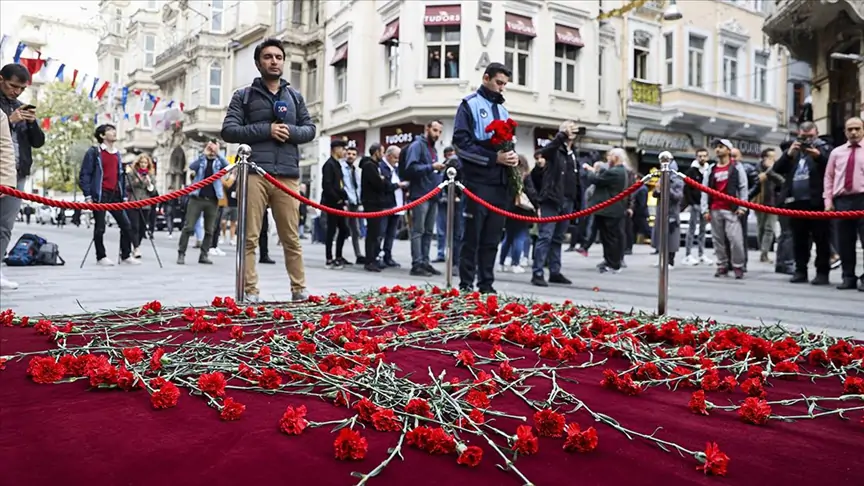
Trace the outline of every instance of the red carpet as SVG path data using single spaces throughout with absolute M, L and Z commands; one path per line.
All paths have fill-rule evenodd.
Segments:
M 296 307 L 280 306 L 294 315 L 274 320 L 272 306 L 259 308 L 254 319 L 239 314 L 213 332 L 194 334 L 183 327 L 213 325 L 224 308 L 207 308 L 209 320 L 181 315 L 182 308 L 113 320 L 129 324 L 139 319 L 171 319 L 160 327 L 146 321 L 128 327 L 106 327 L 106 316 L 76 316 L 65 347 L 78 356 L 85 341 L 92 340 L 92 354 L 110 356 L 113 365 L 124 363 L 120 349 L 138 347 L 145 353 L 143 361 L 128 366 L 152 384 L 157 374 L 178 385 L 180 394 L 177 406 L 155 411 L 146 390 L 91 389 L 87 377 L 70 383 L 36 384 L 26 373 L 32 356 L 12 357 L 17 353 L 44 351 L 64 356 L 50 337 L 36 332 L 62 332 L 68 318 L 21 329 L 19 318 L 0 318 L 0 356 L 9 358 L 0 374 L 0 451 L 3 485 L 191 485 L 282 484 L 349 485 L 361 482 L 351 472 L 368 473 L 385 460 L 402 435 L 400 431 L 380 432 L 358 420 L 353 428 L 367 440 L 368 451 L 361 461 L 335 459 L 333 425 L 306 428 L 299 436 L 280 432 L 280 419 L 288 406 L 308 408 L 307 421 L 322 422 L 353 417 L 358 411 L 332 405 L 333 400 L 295 394 L 334 391 L 292 383 L 288 365 L 317 362 L 328 366 L 316 383 L 348 380 L 360 392 L 414 427 L 414 420 L 402 416 L 409 394 L 426 399 L 447 433 L 484 452 L 477 468 L 457 464 L 457 451 L 434 456 L 409 444 L 410 433 L 397 456 L 369 484 L 415 485 L 523 485 L 516 473 L 499 470 L 504 461 L 464 419 L 461 431 L 449 426 L 458 420 L 449 398 L 429 383 L 446 370 L 445 382 L 455 378 L 466 382 L 462 393 L 447 389 L 467 415 L 478 398 L 471 369 L 457 365 L 456 351 L 474 350 L 474 371 L 500 374 L 501 359 L 487 363 L 496 333 L 502 334 L 501 348 L 517 374 L 553 373 L 561 390 L 551 407 L 583 430 L 594 426 L 599 440 L 593 452 L 564 452 L 565 438 L 539 437 L 537 454 L 517 456 L 514 466 L 535 485 L 758 485 L 823 484 L 835 486 L 864 484 L 864 412 L 864 382 L 856 389 L 864 346 L 796 335 L 784 342 L 776 329 L 750 330 L 750 334 L 724 331 L 714 324 L 656 321 L 656 331 L 626 316 L 545 304 L 526 309 L 520 304 L 412 292 L 393 295 L 342 297 Z M 714 389 L 699 373 L 693 387 L 675 391 L 635 376 L 636 397 L 600 385 L 606 368 L 622 373 L 632 367 L 621 355 L 669 354 L 655 361 L 664 381 L 678 364 L 692 372 L 709 367 L 698 357 L 714 359 L 721 380 L 730 375 L 746 381 L 747 365 L 735 370 L 726 367 L 750 356 L 788 357 L 803 374 L 829 374 L 812 349 L 821 348 L 835 364 L 832 377 L 778 376 L 777 360 L 760 359 L 771 416 L 764 425 L 745 424 L 737 411 L 711 410 L 709 417 L 692 413 L 687 405 L 699 384 Z M 552 379 L 535 376 L 515 385 L 491 376 L 488 384 L 503 392 L 493 397 L 481 427 L 512 460 L 511 446 L 493 428 L 512 435 L 521 423 L 538 432 L 531 408 L 511 390 L 516 389 L 543 409 L 552 389 Z M 714 442 L 729 458 L 726 476 L 706 475 L 693 455 L 665 452 L 653 442 L 636 436 L 631 439 L 607 424 L 595 421 L 585 407 L 641 434 L 651 435 L 698 453 Z M 247 406 L 239 421 L 224 422 L 201 394 L 189 395 L 199 375 L 221 369 L 229 379 L 227 395 Z M 853 408 L 842 421 L 836 414 L 791 422 L 773 417 L 809 414 L 806 403 L 785 406 L 773 402 L 803 397 L 840 397 L 847 377 L 847 401 L 820 401 L 812 413 L 826 413 L 838 407 Z M 238 377 L 236 362 L 248 362 L 257 376 L 265 367 L 280 371 L 281 393 L 267 392 Z M 719 406 L 739 406 L 747 396 L 738 385 L 733 391 L 708 391 L 707 400 Z M 150 358 L 158 346 L 192 364 L 163 361 L 162 370 L 150 371 Z M 294 340 L 305 321 L 310 329 L 301 337 L 318 349 L 299 354 Z M 373 355 L 367 368 L 338 362 L 336 355 L 356 360 Z M 263 344 L 273 350 L 270 363 L 253 358 Z M 232 340 L 229 334 L 235 324 L 244 328 L 243 340 Z M 494 416 L 495 411 L 528 418 L 526 422 Z M 580 410 L 566 400 L 568 392 L 585 403 Z M 374 346 L 383 350 L 383 365 L 375 365 Z M 485 332 L 469 335 L 471 325 L 480 323 Z M 578 369 L 572 366 L 605 360 L 604 364 Z M 391 377 L 389 364 L 399 366 Z

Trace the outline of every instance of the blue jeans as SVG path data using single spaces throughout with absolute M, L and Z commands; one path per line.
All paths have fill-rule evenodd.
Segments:
M 437 210 L 437 202 L 429 201 L 415 207 L 411 211 L 412 224 L 411 233 L 411 245 L 412 267 L 420 267 L 430 265 L 430 257 L 431 245 L 435 230 Z
M 398 223 L 401 216 L 399 215 L 393 215 L 387 217 L 381 218 L 381 224 L 380 233 L 382 241 L 381 245 L 384 263 L 392 261 L 392 250 L 398 227 Z
M 447 206 L 446 200 L 438 202 L 438 212 L 436 220 L 437 257 L 440 261 L 445 258 L 446 240 Z
M 458 264 L 461 247 L 461 243 L 464 231 L 464 224 L 465 198 L 464 196 L 456 202 L 454 226 L 453 251 L 453 262 L 454 268 L 458 268 Z M 446 202 L 439 205 L 436 224 L 438 233 L 437 237 L 438 251 L 437 257 L 442 260 L 445 258 L 446 242 L 446 218 Z
M 535 245 L 535 252 L 532 271 L 535 276 L 542 276 L 544 272 L 544 264 L 548 261 L 550 274 L 559 274 L 561 270 L 561 250 L 570 222 L 566 220 L 555 223 L 545 223 L 539 224 L 537 241 Z M 573 201 L 567 201 L 562 205 L 542 204 L 540 213 L 542 217 L 568 214 L 573 212 Z
M 194 232 L 196 239 L 200 242 L 202 242 L 204 238 L 204 219 L 202 214 L 198 219 L 196 223 L 194 228 Z
M 502 243 L 499 260 L 499 265 L 504 265 L 505 259 L 509 254 L 512 266 L 518 266 L 523 255 L 527 256 L 530 250 L 529 226 L 525 223 L 514 221 L 508 221 L 505 228 L 505 237 Z

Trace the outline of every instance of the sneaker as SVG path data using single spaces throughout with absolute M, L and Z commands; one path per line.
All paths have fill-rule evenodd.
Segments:
M 833 256 L 831 260 L 830 265 L 831 270 L 834 270 L 838 268 L 842 265 L 842 262 L 839 256 L 835 255 L 836 256 Z
M 136 266 L 134 265 L 141 265 L 141 262 L 133 257 L 128 257 L 130 258 L 122 259 L 120 260 L 120 264 Z
M 213 261 L 209 259 L 208 255 L 203 253 L 202 252 L 199 256 L 198 262 L 199 264 L 212 265 Z
M 337 259 L 327 260 L 325 267 L 329 269 L 339 270 L 343 268 L 343 267 L 342 263 L 338 260 Z
M 141 257 L 141 255 L 140 248 L 137 247 L 133 249 L 132 257 L 136 259 L 140 259 Z
M 526 270 L 520 265 L 515 265 L 510 267 L 510 271 L 515 274 L 522 274 L 526 272 Z
M 708 257 L 704 255 L 703 255 L 699 257 L 700 264 L 701 263 L 707 265 L 713 265 L 714 262 Z
M 699 258 L 697 258 L 691 255 L 687 255 L 683 260 L 683 264 L 691 266 L 694 266 L 699 265 L 700 261 Z
M 551 273 L 549 277 L 549 283 L 561 284 L 568 285 L 572 284 L 572 282 L 560 273 Z
M 10 290 L 14 290 L 18 289 L 19 285 L 15 282 L 7 279 L 0 272 L 0 289 Z
M 504 273 L 508 272 L 510 269 L 510 267 L 504 264 L 500 264 L 502 265 L 499 265 L 499 272 Z
M 575 250 L 577 253 L 584 257 L 588 257 L 589 254 L 587 249 L 579 248 Z
M 438 275 L 442 275 L 442 273 L 436 269 L 430 264 L 425 264 L 423 268 L 431 275 L 438 276 Z
M 826 286 L 830 284 L 829 276 L 826 274 L 817 274 L 815 278 L 811 281 L 811 284 L 817 286 Z
M 364 265 L 364 269 L 369 272 L 377 273 L 381 273 L 381 269 L 377 263 L 373 262 Z
M 292 301 L 295 302 L 300 302 L 307 301 L 308 299 L 308 293 L 304 290 L 298 290 L 296 291 L 292 291 Z
M 744 270 L 741 268 L 736 268 L 733 270 L 734 276 L 734 278 L 737 280 L 743 279 L 744 275 Z
M 427 277 L 431 276 L 431 273 L 429 272 L 424 268 L 420 266 L 415 266 L 410 270 L 409 274 L 413 276 Z
M 244 302 L 252 304 L 256 304 L 260 302 L 260 298 L 258 294 L 246 294 L 245 297 Z
M 338 262 L 343 266 L 353 266 L 353 264 L 342 257 L 337 257 L 336 260 Z
M 115 263 L 107 257 L 97 261 L 97 265 L 108 267 L 114 266 L 116 264 Z
M 216 248 L 211 248 L 208 252 L 209 255 L 212 256 L 219 256 L 219 250 Z
M 532 276 L 531 280 L 531 284 L 535 286 L 542 287 L 548 287 L 548 284 L 544 278 L 543 275 L 536 274 Z
M 727 276 L 729 272 L 727 268 L 723 267 L 718 267 L 716 271 L 714 276 L 720 278 L 718 277 L 723 277 Z
M 185 263 L 185 254 L 183 253 L 178 253 L 178 257 L 176 263 L 179 265 L 184 265 Z

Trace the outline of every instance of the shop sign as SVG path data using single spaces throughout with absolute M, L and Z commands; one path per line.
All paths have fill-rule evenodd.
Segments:
M 660 131 L 658 130 L 645 129 L 640 132 L 637 142 L 638 149 L 654 149 L 678 152 L 691 152 L 694 150 L 692 137 L 688 134 L 684 133 Z

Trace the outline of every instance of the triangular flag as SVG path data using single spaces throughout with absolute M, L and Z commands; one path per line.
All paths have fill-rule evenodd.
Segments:
M 150 111 L 150 116 L 152 116 L 155 110 L 161 99 L 160 97 L 155 97 L 155 101 L 153 98 L 152 94 L 150 99 L 153 100 L 153 101 L 153 105 Z
M 0 60 L 2 60 L 4 56 L 3 57 L 3 52 L 7 41 L 9 37 L 8 35 L 4 34 L 0 38 Z
M 45 63 L 45 60 L 40 59 L 26 58 L 19 58 L 19 64 L 23 65 L 27 69 L 31 76 L 31 83 L 32 81 L 32 77 L 34 76 L 41 70 Z
M 96 93 L 96 97 L 101 101 L 107 90 L 109 86 L 109 82 L 105 81 Z
M 185 104 L 182 102 L 179 103 L 180 107 L 180 110 L 183 111 L 185 110 Z
M 174 100 L 172 100 L 167 104 L 167 108 L 171 108 L 174 104 Z
M 23 42 L 19 42 L 16 48 L 15 54 L 14 54 L 13 58 L 13 62 L 15 63 L 19 63 L 19 61 L 24 50 L 25 50 L 26 46 Z
M 96 87 L 99 81 L 99 77 L 95 77 L 89 94 L 89 98 L 93 99 L 96 92 Z
M 79 70 L 75 69 L 73 71 L 73 77 L 71 83 L 72 88 L 75 88 L 78 75 L 78 71 Z
M 63 82 L 63 80 L 65 64 L 61 64 L 55 76 L 55 77 L 58 81 Z
M 84 74 L 81 80 L 76 89 L 76 93 L 80 94 L 82 93 L 87 82 L 88 75 Z
M 50 129 L 51 125 L 51 119 L 49 118 L 44 118 L 41 125 L 42 129 L 46 131 Z
M 134 115 L 135 123 L 137 126 L 140 122 L 141 113 L 136 113 Z
M 124 113 L 126 112 L 126 107 L 128 99 L 129 88 L 125 86 L 122 88 L 121 97 L 121 106 Z

